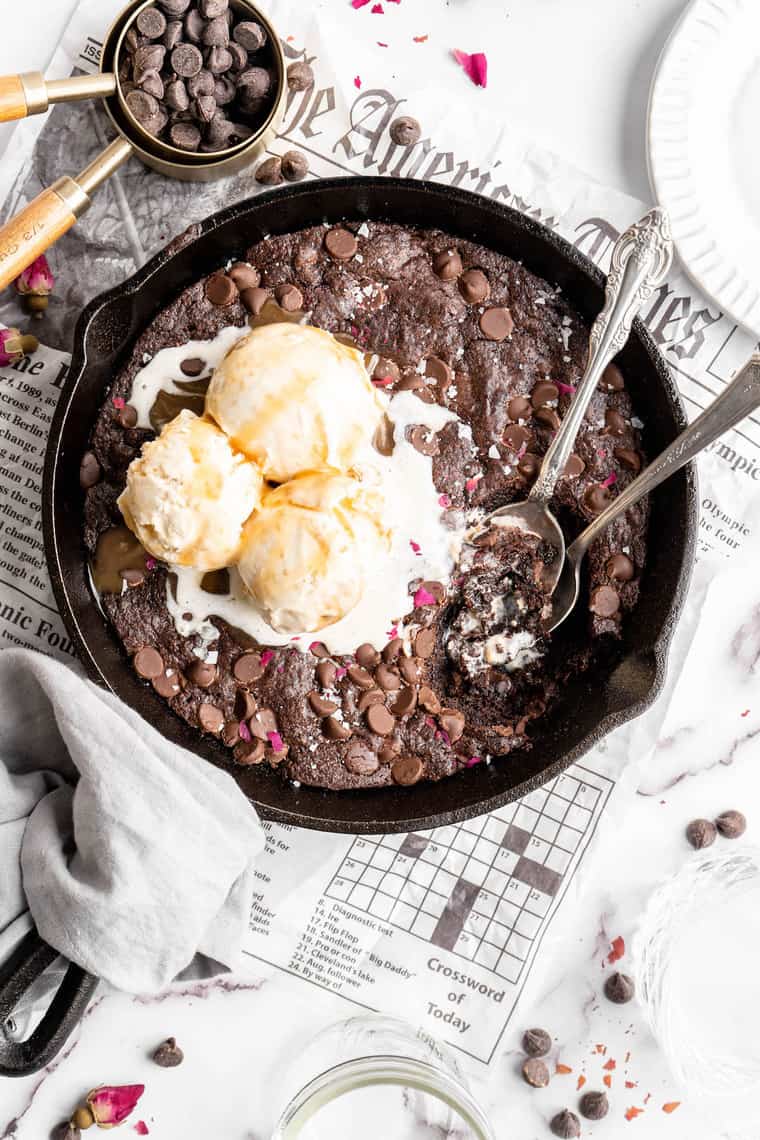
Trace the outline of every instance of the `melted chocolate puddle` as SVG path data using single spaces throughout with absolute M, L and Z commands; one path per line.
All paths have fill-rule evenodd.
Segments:
M 205 407 L 205 394 L 193 394 L 187 393 L 177 394 L 161 390 L 155 400 L 150 410 L 149 417 L 152 428 L 157 434 L 183 410 L 187 409 L 199 416 L 203 415 Z
M 201 581 L 201 589 L 205 592 L 214 595 L 227 596 L 230 592 L 230 584 L 229 571 L 226 569 L 219 569 L 205 573 Z
M 121 593 L 124 584 L 119 572 L 126 570 L 145 570 L 147 553 L 137 539 L 126 526 L 115 526 L 100 534 L 90 566 L 93 583 L 98 593 Z

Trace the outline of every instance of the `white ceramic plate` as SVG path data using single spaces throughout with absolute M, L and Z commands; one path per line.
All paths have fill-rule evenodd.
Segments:
M 760 337 L 760 0 L 693 0 L 679 21 L 662 54 L 651 91 L 648 120 L 648 148 L 650 176 L 657 201 L 670 212 L 676 246 L 688 273 L 722 310 Z

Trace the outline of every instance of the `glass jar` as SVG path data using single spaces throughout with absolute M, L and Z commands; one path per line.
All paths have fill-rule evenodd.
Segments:
M 290 1098 L 271 1138 L 277 1140 L 355 1140 L 359 1124 L 362 1140 L 413 1137 L 423 1125 L 460 1140 L 496 1140 L 484 1113 L 474 1101 L 453 1051 L 402 1020 L 371 1014 L 332 1025 L 312 1040 L 288 1069 L 285 1079 L 285 1096 Z

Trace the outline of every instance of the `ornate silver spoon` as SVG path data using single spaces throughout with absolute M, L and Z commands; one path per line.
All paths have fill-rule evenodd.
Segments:
M 507 504 L 488 515 L 477 528 L 470 540 L 475 539 L 493 526 L 513 527 L 536 534 L 557 550 L 556 558 L 545 570 L 543 581 L 547 594 L 554 590 L 565 560 L 565 539 L 549 504 L 556 485 L 573 450 L 579 428 L 602 373 L 628 340 L 633 320 L 643 304 L 665 277 L 672 263 L 673 249 L 668 216 L 662 209 L 655 208 L 624 232 L 614 246 L 610 272 L 607 279 L 605 306 L 592 326 L 586 368 L 565 417 L 544 457 L 539 474 L 526 500 Z
M 547 631 L 555 629 L 572 611 L 579 596 L 581 563 L 589 547 L 613 520 L 689 462 L 699 453 L 760 405 L 760 353 L 756 353 L 711 405 L 648 466 L 568 547 L 561 574 L 552 598 L 552 613 L 546 625 Z

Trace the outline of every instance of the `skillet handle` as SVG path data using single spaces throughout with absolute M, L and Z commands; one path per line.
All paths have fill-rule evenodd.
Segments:
M 44 113 L 52 103 L 81 100 L 93 97 L 114 95 L 116 88 L 116 76 L 111 74 L 86 75 L 47 81 L 40 72 L 29 72 L 21 74 L 0 77 L 0 122 L 19 120 L 35 114 Z
M 71 962 L 63 979 L 40 1023 L 28 1039 L 22 1042 L 9 1042 L 0 1037 L 0 1076 L 25 1076 L 42 1068 L 54 1058 L 82 1017 L 98 985 L 99 980 Z M 32 930 L 27 934 L 11 957 L 0 969 L 0 1025 L 9 1018 L 22 997 L 30 987 L 58 957 L 58 953 L 40 938 L 36 931 Z

